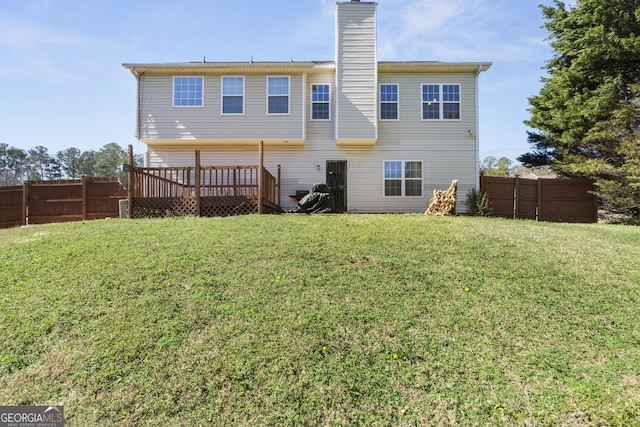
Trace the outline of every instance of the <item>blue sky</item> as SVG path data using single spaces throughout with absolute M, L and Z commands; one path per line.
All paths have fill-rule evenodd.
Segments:
M 136 86 L 134 77 L 122 67 L 122 63 L 208 61 L 296 61 L 332 60 L 334 56 L 334 1 L 324 0 L 126 0 L 2 0 L 0 7 L 0 80 L 3 100 L 0 104 L 0 142 L 24 149 L 42 145 L 52 154 L 69 147 L 95 151 L 107 143 L 115 142 L 124 147 L 131 143 L 138 154 L 144 152 L 146 146 L 134 138 Z M 480 159 L 487 156 L 515 158 L 529 150 L 523 120 L 528 118 L 528 97 L 538 94 L 544 64 L 551 56 L 538 3 L 552 5 L 552 0 L 378 0 L 378 59 L 382 61 L 491 61 L 492 69 L 480 75 Z M 564 1 L 569 6 L 576 1 Z

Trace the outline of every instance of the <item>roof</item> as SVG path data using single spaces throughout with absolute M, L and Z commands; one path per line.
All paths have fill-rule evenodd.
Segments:
M 125 63 L 121 65 L 135 75 L 146 73 L 161 74 L 209 74 L 232 73 L 299 73 L 335 70 L 336 66 L 335 61 L 321 61 L 299 62 L 292 61 L 284 62 L 208 62 L 203 60 L 202 62 L 160 63 Z M 488 70 L 492 64 L 491 62 L 449 62 L 427 61 L 393 62 L 378 62 L 378 72 L 383 73 L 477 73 Z

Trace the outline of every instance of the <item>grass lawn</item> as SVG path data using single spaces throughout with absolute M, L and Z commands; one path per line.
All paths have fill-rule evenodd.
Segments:
M 640 425 L 640 227 L 559 224 L 466 217 L 442 218 L 417 215 L 244 216 L 220 219 L 188 218 L 95 221 L 0 230 L 0 405 L 64 404 L 66 426 L 148 425 L 381 425 L 542 425 Z

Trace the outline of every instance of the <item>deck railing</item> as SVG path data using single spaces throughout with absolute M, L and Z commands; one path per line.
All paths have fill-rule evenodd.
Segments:
M 259 165 L 237 166 L 201 166 L 199 149 L 195 151 L 195 166 L 173 167 L 132 167 L 128 166 L 128 216 L 132 218 L 144 216 L 158 217 L 175 215 L 214 216 L 223 216 L 252 213 L 281 212 L 279 183 L 280 179 L 280 166 L 278 166 L 277 178 L 264 168 L 262 159 L 263 153 L 261 142 L 259 154 Z M 129 146 L 129 164 L 133 163 L 133 150 Z
M 251 165 L 247 166 L 223 166 L 183 167 L 133 168 L 133 174 L 134 178 L 129 187 L 133 197 L 169 198 L 178 197 L 196 196 L 198 192 L 200 197 L 235 196 L 243 196 L 258 197 L 259 184 L 258 179 L 259 166 Z M 263 168 L 263 200 L 276 204 L 276 178 L 267 170 Z

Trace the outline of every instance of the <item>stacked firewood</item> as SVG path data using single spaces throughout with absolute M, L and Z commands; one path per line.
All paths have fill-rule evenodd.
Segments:
M 429 204 L 426 214 L 439 216 L 446 215 L 455 215 L 456 211 L 457 180 L 453 180 L 449 188 L 445 191 L 434 189 L 434 195 Z

